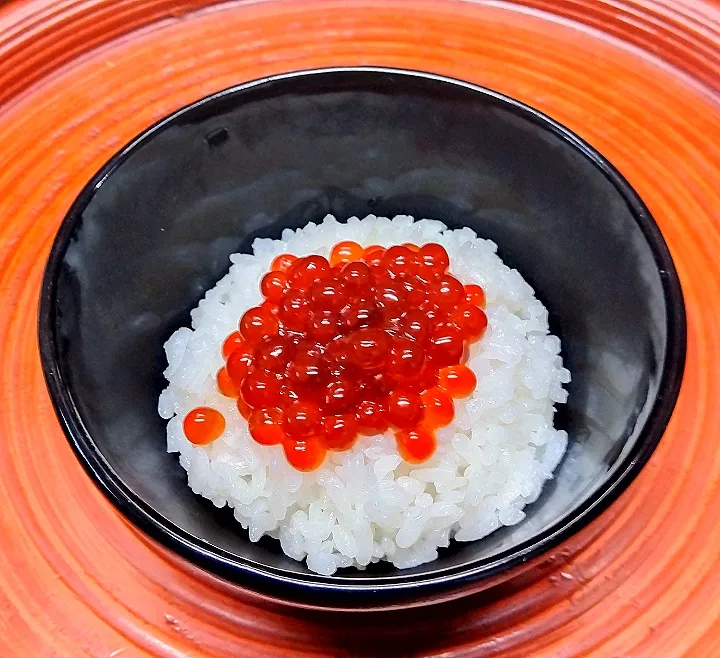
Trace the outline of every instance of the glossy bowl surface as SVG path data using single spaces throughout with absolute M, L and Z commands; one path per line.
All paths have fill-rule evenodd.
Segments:
M 435 75 L 390 69 L 360 67 L 297 72 L 260 80 L 220 92 L 183 109 L 149 129 L 111 159 L 80 194 L 61 226 L 48 262 L 42 289 L 39 330 L 43 365 L 53 401 L 70 442 L 92 479 L 128 519 L 159 543 L 198 566 L 250 590 L 293 604 L 344 609 L 405 606 L 460 596 L 491 585 L 520 571 L 517 567 L 562 542 L 602 512 L 631 482 L 659 442 L 678 395 L 685 357 L 685 314 L 679 282 L 664 240 L 643 203 L 611 164 L 575 135 L 537 111 L 492 91 Z M 573 375 L 568 406 L 562 407 L 556 421 L 571 434 L 569 451 L 538 502 L 527 508 L 527 520 L 475 543 L 455 543 L 433 563 L 400 572 L 385 564 L 324 578 L 285 556 L 273 540 L 252 544 L 228 512 L 191 493 L 176 456 L 165 452 L 164 423 L 157 414 L 157 397 L 163 386 L 163 343 L 174 330 L 189 323 L 189 311 L 228 268 L 228 254 L 248 249 L 254 237 L 279 237 L 281 230 L 319 220 L 329 212 L 338 217 L 405 214 L 441 219 L 451 227 L 467 226 L 497 243 L 503 260 L 523 273 L 550 312 L 552 330 L 562 338 L 565 360 Z

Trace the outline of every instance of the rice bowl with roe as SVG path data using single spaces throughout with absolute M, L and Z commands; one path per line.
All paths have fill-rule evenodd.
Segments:
M 306 560 L 310 570 L 327 576 L 344 567 L 364 568 L 373 561 L 385 560 L 402 569 L 433 561 L 450 540 L 471 541 L 484 537 L 504 525 L 515 525 L 524 519 L 523 507 L 536 500 L 565 452 L 568 434 L 553 427 L 555 404 L 566 402 L 570 373 L 562 365 L 559 339 L 549 333 L 547 311 L 520 274 L 502 263 L 494 243 L 477 237 L 471 229 L 449 230 L 439 221 L 399 216 L 392 219 L 370 216 L 341 223 L 329 216 L 320 224 L 283 232 L 280 240 L 256 239 L 251 254 L 232 254 L 230 270 L 191 312 L 191 328 L 180 328 L 166 343 L 168 387 L 161 393 L 158 410 L 167 423 L 167 451 L 178 452 L 192 491 L 209 499 L 219 508 L 228 505 L 253 542 L 265 535 L 278 539 L 284 553 L 297 560 Z M 343 241 L 379 246 L 442 244 L 449 257 L 449 272 L 465 285 L 478 285 L 484 290 L 487 327 L 480 340 L 468 344 L 464 360 L 477 382 L 469 396 L 454 400 L 454 417 L 447 425 L 434 430 L 435 448 L 420 464 L 402 458 L 393 431 L 360 436 L 345 450 L 329 450 L 318 466 L 305 472 L 291 466 L 281 445 L 259 445 L 233 399 L 218 391 L 217 374 L 225 365 L 221 346 L 245 312 L 263 302 L 260 283 L 276 258 L 283 254 L 329 256 L 332 246 Z M 202 446 L 188 440 L 182 421 L 197 408 L 211 409 L 225 420 L 216 439 Z

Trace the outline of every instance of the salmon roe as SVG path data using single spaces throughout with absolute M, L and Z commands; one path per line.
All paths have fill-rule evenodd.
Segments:
M 196 445 L 205 445 L 210 443 L 220 437 L 225 429 L 225 420 L 221 413 L 214 409 L 209 407 L 197 407 L 192 410 L 185 416 L 183 424 L 184 433 L 189 441 Z
M 328 452 L 350 449 L 359 436 L 394 430 L 399 454 L 410 463 L 423 463 L 436 449 L 435 430 L 451 423 L 454 416 L 454 399 L 469 396 L 477 385 L 475 375 L 465 364 L 468 345 L 480 339 L 486 330 L 485 292 L 475 284 L 464 285 L 448 272 L 450 262 L 446 250 L 438 244 L 361 247 L 357 242 L 345 241 L 333 246 L 329 259 L 315 255 L 300 258 L 284 253 L 273 261 L 260 286 L 264 301 L 243 314 L 236 330 L 223 343 L 222 354 L 226 364 L 217 373 L 217 387 L 224 396 L 237 399 L 238 412 L 247 420 L 251 436 L 261 445 L 281 445 L 288 462 L 300 471 L 312 471 L 322 464 Z M 192 443 L 206 444 L 220 437 L 226 424 L 222 415 L 211 408 L 194 408 L 183 421 L 186 435 Z

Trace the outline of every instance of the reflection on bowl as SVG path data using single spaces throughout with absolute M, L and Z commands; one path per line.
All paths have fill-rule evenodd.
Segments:
M 113 158 L 80 194 L 59 231 L 45 274 L 40 309 L 40 347 L 47 381 L 59 418 L 78 457 L 98 486 L 132 523 L 179 557 L 241 586 L 291 604 L 345 609 L 403 606 L 460 596 L 514 576 L 519 565 L 566 540 L 609 506 L 645 464 L 660 439 L 676 401 L 685 358 L 685 316 L 679 281 L 663 239 L 643 203 L 612 166 L 572 133 L 525 105 L 476 86 L 427 74 L 376 68 L 345 68 L 294 73 L 242 85 L 201 100 L 155 125 Z M 229 268 L 228 254 L 248 249 L 255 236 L 279 238 L 281 230 L 319 220 L 329 212 L 339 217 L 406 214 L 440 219 L 452 228 L 467 226 L 498 244 L 502 260 L 521 271 L 550 312 L 551 330 L 563 340 L 565 362 L 573 374 L 569 402 L 556 419 L 571 435 L 568 454 L 523 523 L 476 542 L 452 544 L 435 562 L 404 571 L 382 566 L 321 577 L 284 555 L 272 540 L 251 543 L 231 516 L 191 492 L 176 457 L 165 451 L 165 427 L 156 410 L 165 363 L 162 345 L 204 294 Z

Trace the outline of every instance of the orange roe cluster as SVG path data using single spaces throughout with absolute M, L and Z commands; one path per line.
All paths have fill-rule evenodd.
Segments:
M 348 450 L 359 436 L 394 430 L 399 453 L 407 462 L 420 463 L 431 457 L 436 447 L 435 430 L 450 423 L 455 415 L 453 399 L 469 396 L 477 385 L 474 373 L 465 365 L 468 344 L 480 339 L 486 330 L 485 293 L 479 285 L 463 285 L 448 273 L 449 256 L 440 244 L 362 247 L 350 241 L 335 244 L 329 259 L 316 255 L 299 258 L 286 253 L 276 258 L 260 283 L 265 302 L 243 314 L 237 331 L 228 336 L 223 345 L 224 366 L 217 374 L 217 386 L 223 395 L 234 398 L 254 440 L 263 445 L 282 445 L 289 463 L 301 471 L 312 471 L 322 464 L 328 450 Z M 198 410 L 191 411 L 185 422 L 186 436 L 195 443 L 204 444 L 221 435 L 220 422 L 207 408 L 201 408 L 202 421 L 188 421 Z

